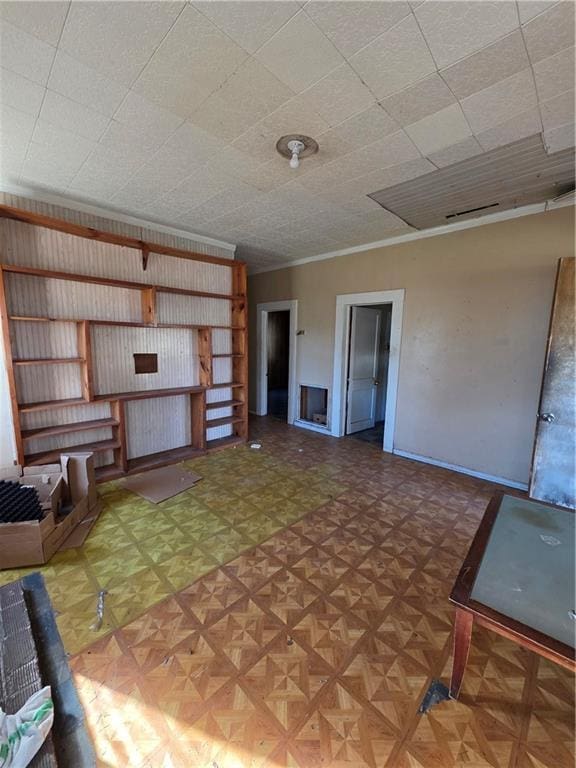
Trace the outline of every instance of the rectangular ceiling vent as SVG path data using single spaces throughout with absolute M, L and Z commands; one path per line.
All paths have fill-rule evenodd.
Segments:
M 419 177 L 377 191 L 368 196 L 389 212 L 394 214 L 416 229 L 428 229 L 455 221 L 480 217 L 495 211 L 504 211 L 553 199 L 574 186 L 574 148 L 550 154 L 546 154 L 540 133 L 536 135 L 478 155 Z
M 459 217 L 482 211 L 489 209 L 492 209 L 499 206 L 499 203 L 493 203 L 489 204 L 456 212 L 448 214 L 444 217 L 447 219 L 450 219 Z

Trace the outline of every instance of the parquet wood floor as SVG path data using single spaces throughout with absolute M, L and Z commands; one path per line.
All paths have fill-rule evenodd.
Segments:
M 235 478 L 244 490 L 239 512 L 247 524 L 240 528 L 232 507 L 237 497 L 208 498 L 205 502 L 219 521 L 233 515 L 239 537 L 256 536 L 267 520 L 285 517 L 284 527 L 230 561 L 222 560 L 231 544 L 219 536 L 217 522 L 199 519 L 182 504 L 176 509 L 178 525 L 212 530 L 202 541 L 198 557 L 214 566 L 198 578 L 193 569 L 170 567 L 171 594 L 72 657 L 71 663 L 102 768 L 434 768 L 571 768 L 574 764 L 574 678 L 570 673 L 487 631 L 476 629 L 460 702 L 440 703 L 424 716 L 416 711 L 432 677 L 449 678 L 453 613 L 447 596 L 494 486 L 479 480 L 384 454 L 375 447 L 358 441 L 329 439 L 262 418 L 252 424 L 252 435 L 263 443 L 261 452 L 243 448 L 220 453 L 217 468 Z M 266 492 L 254 495 L 262 471 L 268 473 Z M 145 527 L 133 516 L 130 537 L 137 537 Z M 332 498 L 320 500 L 327 487 L 335 488 Z M 178 543 L 167 535 L 165 545 L 170 550 Z M 162 539 L 162 519 L 157 520 L 157 536 Z M 127 606 L 138 594 L 137 590 L 126 597 Z

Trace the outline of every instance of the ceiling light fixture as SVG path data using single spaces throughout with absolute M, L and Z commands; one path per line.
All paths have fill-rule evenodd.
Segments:
M 281 155 L 290 159 L 290 167 L 294 169 L 298 169 L 301 159 L 318 152 L 318 143 L 310 137 L 298 134 L 290 134 L 284 136 L 279 139 L 276 145 L 276 149 Z

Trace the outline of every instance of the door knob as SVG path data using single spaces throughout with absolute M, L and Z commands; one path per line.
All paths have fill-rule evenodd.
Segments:
M 552 413 L 541 413 L 539 416 L 540 420 L 541 420 L 547 423 L 552 423 L 554 422 L 556 418 L 554 414 Z

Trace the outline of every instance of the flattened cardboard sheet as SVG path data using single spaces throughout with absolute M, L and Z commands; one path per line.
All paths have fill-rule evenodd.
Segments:
M 203 478 L 176 465 L 170 465 L 126 478 L 122 481 L 122 485 L 128 490 L 132 491 L 153 503 L 157 504 L 178 494 L 190 488 L 197 482 Z

